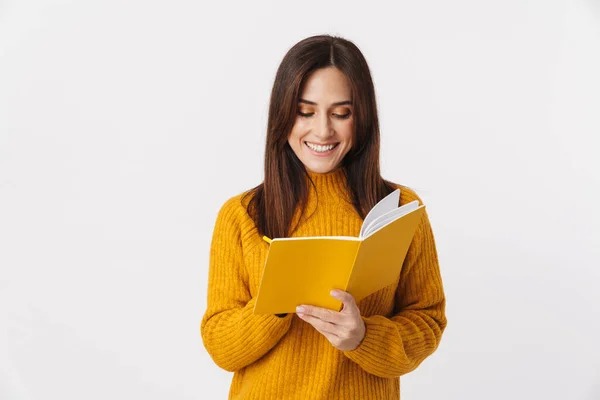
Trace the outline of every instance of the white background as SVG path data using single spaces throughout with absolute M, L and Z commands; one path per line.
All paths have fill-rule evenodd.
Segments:
M 0 399 L 179 399 L 226 398 L 232 374 L 216 367 L 204 349 L 198 327 L 205 309 L 210 238 L 219 206 L 228 198 L 261 182 L 269 95 L 278 64 L 291 45 L 308 36 L 327 32 L 355 41 L 368 60 L 375 83 L 381 126 L 383 177 L 416 189 L 427 205 L 437 243 L 447 300 L 448 325 L 439 349 L 416 370 L 402 377 L 402 399 L 494 400 L 499 399 L 600 399 L 600 212 L 600 144 L 600 1 L 550 0 L 388 2 L 368 5 L 364 2 L 250 2 L 207 4 L 197 1 L 4 1 L 0 2 Z

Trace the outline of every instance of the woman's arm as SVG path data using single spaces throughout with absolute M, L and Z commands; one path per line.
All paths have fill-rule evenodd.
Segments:
M 396 295 L 396 314 L 388 318 L 381 315 L 375 315 L 368 317 L 360 317 L 365 321 L 366 330 L 364 339 L 358 347 L 352 350 L 343 352 L 345 356 L 357 363 L 366 371 L 377 376 L 388 378 L 398 377 L 414 370 L 420 363 L 437 349 L 446 326 L 445 306 L 446 302 L 442 283 L 434 238 L 427 213 L 425 213 L 417 230 L 404 262 Z
M 243 262 L 241 235 L 241 228 L 244 209 L 235 196 L 228 200 L 220 209 L 215 224 L 210 251 L 207 304 L 207 308 L 200 325 L 200 330 L 204 345 L 214 362 L 220 367 L 231 372 L 238 370 L 256 361 L 274 347 L 291 326 L 292 314 L 282 318 L 272 315 L 253 315 L 253 309 L 256 298 L 251 298 L 248 288 L 248 278 Z

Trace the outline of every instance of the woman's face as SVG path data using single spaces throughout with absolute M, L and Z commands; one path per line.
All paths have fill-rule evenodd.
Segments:
M 350 85 L 345 75 L 334 66 L 315 70 L 307 79 L 298 100 L 296 120 L 287 141 L 297 156 L 308 170 L 320 173 L 325 173 L 337 168 L 346 154 L 351 149 L 354 130 L 354 119 Z M 331 150 L 329 145 L 336 145 Z

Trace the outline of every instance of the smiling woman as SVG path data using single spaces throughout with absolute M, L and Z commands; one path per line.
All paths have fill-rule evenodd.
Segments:
M 252 313 L 269 245 L 262 238 L 321 236 L 358 236 L 364 218 L 375 204 L 396 189 L 401 188 L 400 205 L 421 199 L 412 189 L 381 178 L 379 164 L 379 128 L 374 88 L 366 60 L 356 45 L 345 39 L 328 35 L 305 38 L 289 50 L 278 68 L 270 100 L 264 166 L 264 181 L 258 186 L 229 198 L 217 214 L 210 250 L 207 308 L 199 327 L 206 350 L 219 367 L 234 372 L 229 399 L 400 399 L 400 376 L 411 372 L 438 348 L 447 323 L 445 312 L 446 299 L 444 294 L 434 238 L 428 216 L 424 213 L 405 258 L 397 283 L 381 289 L 357 303 L 351 293 L 335 290 L 330 293 L 344 304 L 340 312 L 300 303 L 296 314 L 266 315 Z

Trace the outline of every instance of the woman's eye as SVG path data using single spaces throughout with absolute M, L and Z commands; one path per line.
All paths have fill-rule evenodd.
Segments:
M 339 119 L 347 119 L 351 114 L 352 113 L 348 113 L 343 115 L 335 114 L 331 114 L 334 116 Z M 298 114 L 302 117 L 308 117 L 313 115 L 315 113 L 303 113 L 299 111 L 298 110 Z
M 352 113 L 348 113 L 343 115 L 333 114 L 337 117 L 335 118 L 344 119 L 345 119 L 349 117 L 351 114 Z

